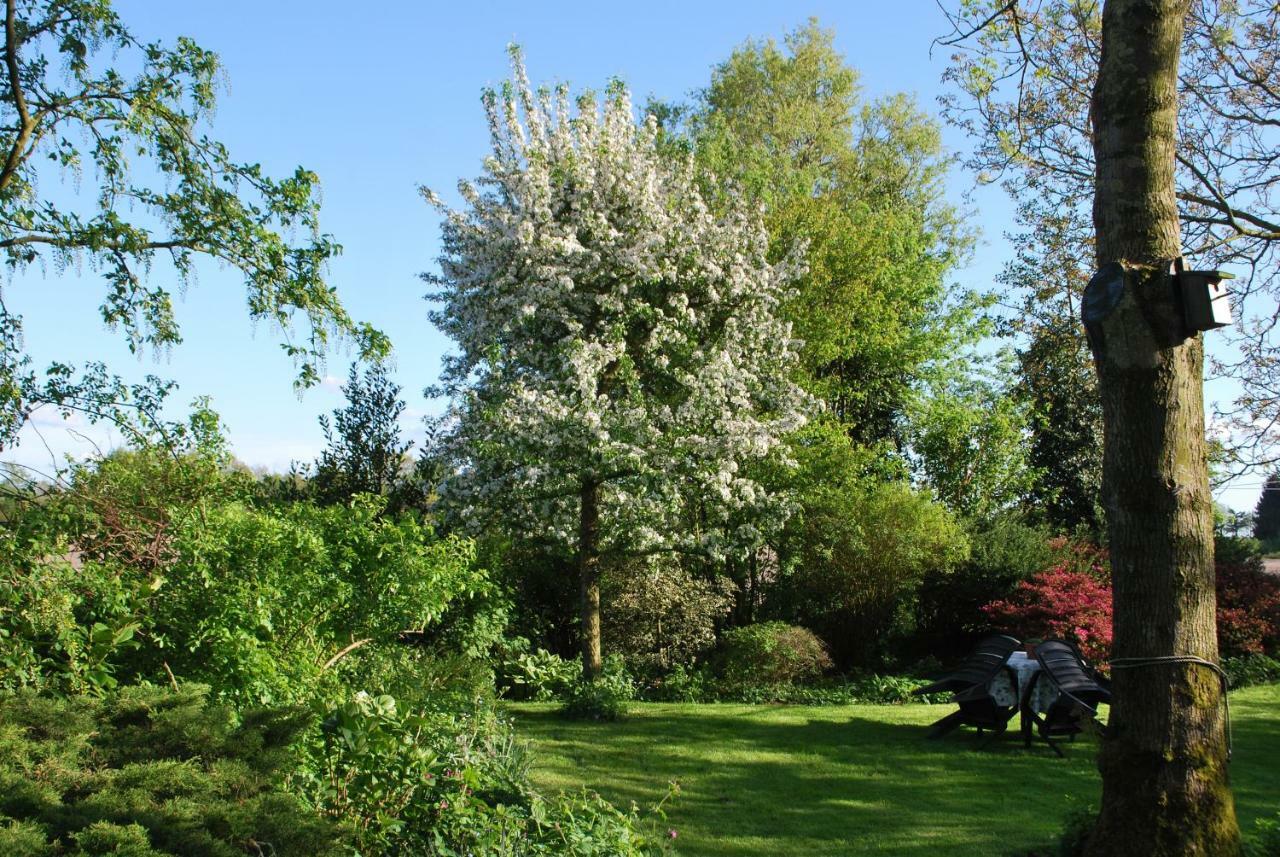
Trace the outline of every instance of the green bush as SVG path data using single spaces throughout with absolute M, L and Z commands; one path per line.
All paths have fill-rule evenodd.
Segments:
M 856 483 L 829 486 L 809 491 L 802 501 L 802 510 L 787 523 L 780 550 L 784 574 L 768 599 L 769 614 L 809 627 L 831 646 L 831 656 L 842 669 L 876 666 L 892 660 L 893 649 L 915 630 L 915 602 L 922 582 L 931 573 L 948 573 L 969 555 L 967 536 L 953 515 L 927 494 L 900 483 Z
M 18 546 L 13 531 L 0 536 L 0 693 L 27 688 L 65 694 L 105 692 L 116 686 L 119 663 L 130 649 L 137 649 L 142 599 L 137 584 L 98 562 L 70 562 L 65 546 L 55 541 Z
M 487 589 L 486 577 L 473 563 L 473 548 L 465 539 L 436 539 L 430 529 L 407 518 L 392 521 L 381 515 L 383 499 L 364 496 L 346 506 L 318 507 L 304 503 L 276 509 L 256 509 L 239 503 L 208 508 L 199 520 L 189 519 L 176 538 L 177 558 L 166 571 L 167 579 L 150 600 L 149 620 L 155 645 L 142 648 L 131 661 L 138 675 L 154 680 L 163 675 L 162 660 L 177 674 L 210 683 L 220 695 L 243 704 L 304 702 L 326 678 L 326 664 L 355 641 L 370 640 L 366 657 L 379 647 L 394 646 L 401 630 L 433 627 L 453 608 Z
M 1227 675 L 1231 689 L 1280 682 L 1280 660 L 1265 655 L 1254 654 L 1238 657 L 1223 657 L 1222 668 Z
M 1221 563 L 1229 565 L 1242 565 L 1259 558 L 1263 555 L 1263 544 L 1256 539 L 1247 537 L 1219 535 L 1214 536 L 1214 555 L 1215 563 Z
M 114 854 L 147 857 L 166 855 L 242 855 L 256 847 L 280 855 L 348 854 L 346 830 L 319 816 L 282 788 L 282 776 L 293 762 L 287 748 L 304 721 L 291 714 L 261 711 L 238 716 L 228 707 L 209 703 L 205 687 L 190 685 L 179 691 L 131 686 L 98 699 L 87 697 L 53 698 L 22 692 L 0 703 L 0 854 Z
M 643 696 L 647 699 L 655 701 L 696 703 L 715 701 L 714 679 L 705 665 L 696 667 L 688 667 L 678 663 L 670 672 L 652 682 L 644 691 Z
M 364 495 L 341 507 L 320 508 L 308 503 L 255 507 L 246 501 L 245 479 L 227 469 L 227 458 L 215 437 L 175 456 L 169 449 L 126 450 L 74 469 L 69 490 L 56 489 L 14 504 L 0 539 L 0 692 L 29 686 L 61 693 L 103 692 L 120 682 L 168 683 L 170 674 L 208 684 L 215 696 L 243 705 L 294 704 L 342 686 L 336 672 L 396 646 L 401 631 L 421 632 L 436 652 L 484 657 L 505 622 L 504 607 L 468 540 L 437 537 L 431 528 L 408 517 L 393 520 L 383 514 L 385 499 Z
M 621 659 L 615 655 L 605 660 L 601 674 L 592 680 L 587 680 L 581 677 L 571 684 L 564 694 L 561 714 L 567 718 L 612 721 L 625 716 L 628 703 L 636 697 L 635 686 Z
M 833 665 L 822 641 L 808 629 L 779 622 L 767 622 L 733 629 L 724 634 L 720 663 L 722 683 L 730 687 L 759 685 L 803 683 L 817 679 Z
M 727 577 L 719 576 L 707 579 L 693 574 L 674 559 L 652 557 L 643 560 L 635 559 L 610 565 L 603 582 L 602 595 L 608 607 L 603 616 L 603 635 L 606 650 L 621 654 L 629 665 L 643 674 L 649 674 L 692 662 L 716 643 L 715 629 L 727 616 L 733 604 L 735 585 Z
M 921 653 L 959 655 L 969 651 L 978 638 L 991 630 L 979 611 L 982 606 L 1007 597 L 1018 583 L 1053 565 L 1060 552 L 1047 529 L 1029 523 L 1018 513 L 1008 512 L 988 521 L 970 523 L 969 540 L 971 548 L 969 558 L 953 568 L 939 567 L 928 572 L 923 579 L 916 608 L 918 633 L 917 645 Z
M 484 706 L 460 713 L 404 711 L 390 697 L 360 694 L 335 709 L 326 720 L 321 740 L 312 744 L 312 762 L 295 777 L 294 785 L 322 812 L 355 831 L 356 851 L 366 854 L 517 855 L 652 855 L 662 853 L 666 845 L 655 828 L 662 816 L 661 803 L 644 819 L 637 812 L 622 812 L 587 792 L 544 799 L 528 783 L 528 754 L 505 723 Z
M 581 667 L 579 663 L 565 659 L 540 648 L 532 652 L 525 652 L 511 656 L 503 662 L 501 681 L 504 695 L 510 698 L 520 700 L 549 701 L 560 698 L 580 675 Z

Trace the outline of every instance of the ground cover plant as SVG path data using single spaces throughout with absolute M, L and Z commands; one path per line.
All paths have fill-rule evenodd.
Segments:
M 321 816 L 283 787 L 283 775 L 295 764 L 287 745 L 306 722 L 294 712 L 259 712 L 240 718 L 230 707 L 208 703 L 208 687 L 191 685 L 176 693 L 166 688 L 129 688 L 105 701 L 91 698 L 53 699 L 28 692 L 0 701 L 0 852 L 8 855 L 123 854 L 139 857 L 193 854 L 232 857 L 258 849 L 282 856 L 342 855 L 351 840 L 350 831 Z
M 654 802 L 670 780 L 679 780 L 682 793 L 667 814 L 682 854 L 745 857 L 760 855 L 870 854 L 928 857 L 944 853 L 998 855 L 1043 848 L 1056 841 L 1069 813 L 1097 805 L 1100 793 L 1094 739 L 1083 737 L 1066 746 L 1066 759 L 1058 760 L 1042 743 L 1025 750 L 1012 734 L 978 752 L 972 731 L 934 742 L 924 739 L 925 727 L 950 709 L 943 706 L 792 706 L 633 704 L 627 719 L 616 723 L 565 722 L 546 704 L 511 704 L 519 732 L 533 741 L 533 781 L 544 789 L 572 789 L 587 785 L 617 804 Z M 1242 829 L 1252 836 L 1258 819 L 1273 817 L 1280 783 L 1280 685 L 1233 692 L 1234 755 L 1230 771 Z

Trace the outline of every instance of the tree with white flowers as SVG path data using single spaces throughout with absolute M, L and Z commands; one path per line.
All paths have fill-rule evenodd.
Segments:
M 798 346 L 778 308 L 797 272 L 795 263 L 770 264 L 760 210 L 745 207 L 725 218 L 708 211 L 693 163 L 661 147 L 653 118 L 637 123 L 629 92 L 615 80 L 600 99 L 588 92 L 572 102 L 567 88 L 532 90 L 518 52 L 513 50 L 514 80 L 484 94 L 493 147 L 478 181 L 458 184 L 465 208 L 451 211 L 430 190 L 423 193 L 445 216 L 439 274 L 426 277 L 439 287 L 433 321 L 456 341 L 457 353 L 447 358 L 439 392 L 449 395 L 452 405 L 438 427 L 438 452 L 453 463 L 441 494 L 475 528 L 499 527 L 519 537 L 549 540 L 578 558 L 583 675 L 591 680 L 601 669 L 599 582 L 602 566 L 617 558 L 685 552 L 715 557 L 750 551 L 784 518 L 786 503 L 745 475 L 745 462 L 781 454 L 780 439 L 803 424 L 811 401 L 791 380 Z

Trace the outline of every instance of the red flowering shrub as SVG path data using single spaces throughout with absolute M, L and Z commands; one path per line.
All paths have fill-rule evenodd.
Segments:
M 1266 573 L 1257 559 L 1240 563 L 1216 565 L 1217 617 L 1219 647 L 1222 655 L 1235 656 L 1250 654 L 1273 654 L 1280 648 L 1280 577 Z
M 1108 660 L 1112 636 L 1112 609 L 1111 588 L 1104 562 L 1106 557 L 1099 552 L 1091 563 L 1082 553 L 1075 562 L 1069 559 L 1018 584 L 1010 597 L 987 604 L 981 611 L 993 625 L 1021 637 L 1056 637 L 1075 640 L 1084 655 L 1097 664 Z M 1257 559 L 1234 563 L 1220 563 L 1216 565 L 1217 627 L 1221 655 L 1276 654 L 1280 649 L 1280 577 L 1266 573 Z
M 994 626 L 1004 629 L 1022 638 L 1038 637 L 1074 640 L 1086 658 L 1098 664 L 1105 663 L 1109 656 L 1112 639 L 1112 595 L 1110 585 L 1101 574 L 1072 568 L 1070 563 L 1064 562 L 1045 570 L 1018 584 L 1009 598 L 995 601 L 982 608 L 982 612 Z

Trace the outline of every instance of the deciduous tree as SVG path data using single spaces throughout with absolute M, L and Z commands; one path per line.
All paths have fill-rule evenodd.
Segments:
M 1228 778 L 1223 682 L 1207 666 L 1217 661 L 1213 568 L 1212 509 L 1205 444 L 1201 336 L 1188 330 L 1169 280 L 1170 265 L 1182 253 L 1175 177 L 1180 49 L 1190 0 L 1107 0 L 1103 13 L 1099 70 L 1092 97 L 1093 142 L 1096 164 L 1094 210 L 1099 278 L 1087 289 L 1085 317 L 1099 379 L 1104 421 L 1103 498 L 1106 505 L 1114 590 L 1113 705 L 1099 764 L 1103 778 L 1102 811 L 1086 852 L 1091 855 L 1228 855 L 1239 851 L 1239 836 Z M 1113 273 L 1121 278 L 1117 290 L 1105 278 Z
M 1280 379 L 1276 378 L 1280 280 L 1280 214 L 1276 208 L 1280 169 L 1276 117 L 1280 110 L 1280 8 L 1268 0 L 1192 0 L 1184 29 L 1178 82 L 1182 97 L 1175 155 L 1174 184 L 1182 230 L 1182 252 L 1200 268 L 1228 267 L 1242 276 L 1232 283 L 1233 300 L 1243 321 L 1219 335 L 1227 346 L 1213 349 L 1211 372 L 1236 380 L 1237 399 L 1217 405 L 1216 419 L 1235 430 L 1228 446 L 1236 468 L 1277 460 Z M 1091 99 L 1100 57 L 1102 3 L 1097 0 L 981 0 L 961 5 L 954 18 L 958 34 L 971 34 L 974 50 L 957 52 L 946 75 L 957 89 L 943 100 L 944 113 L 976 143 L 968 164 L 989 181 L 999 181 L 1019 200 L 1027 227 L 1057 220 L 1077 259 L 1093 257 L 1090 203 L 1094 176 Z M 1080 289 L 1082 281 L 1068 276 L 1054 279 L 1060 289 Z
M 907 413 L 934 361 L 953 352 L 972 330 L 972 305 L 965 300 L 952 300 L 947 277 L 970 250 L 973 238 L 944 196 L 943 181 L 952 162 L 943 150 L 938 124 L 903 93 L 873 100 L 863 97 L 856 72 L 834 47 L 834 34 L 811 20 L 781 40 L 747 41 L 714 70 L 710 84 L 691 107 L 687 125 L 699 161 L 764 206 L 772 259 L 782 259 L 800 240 L 807 241 L 806 270 L 782 307 L 801 343 L 801 378 L 856 444 L 900 450 L 906 445 Z M 739 205 L 737 191 L 719 204 Z
M 1091 198 L 1098 273 L 1086 288 L 1084 314 L 1099 382 L 1104 424 L 1103 486 L 1114 587 L 1114 701 L 1099 763 L 1103 778 L 1102 811 L 1085 852 L 1091 855 L 1224 855 L 1238 853 L 1239 837 L 1228 779 L 1223 694 L 1215 663 L 1212 509 L 1208 481 L 1203 400 L 1203 342 L 1187 325 L 1169 275 L 1174 260 L 1184 254 L 1178 202 L 1192 223 L 1189 240 L 1223 235 L 1228 198 L 1206 199 L 1178 179 L 1196 173 L 1179 136 L 1180 60 L 1183 44 L 1189 45 L 1187 67 L 1196 69 L 1196 50 L 1217 50 L 1195 38 L 1197 16 L 1210 5 L 1186 0 L 1107 0 L 1099 19 L 1095 3 L 1010 2 L 961 6 L 954 43 L 976 38 L 977 52 L 953 66 L 952 73 L 975 99 L 969 125 L 992 158 L 1012 169 L 1014 188 L 1041 193 L 1043 211 L 1068 217 L 1083 198 Z
M 780 312 L 795 265 L 768 261 L 769 239 L 757 210 L 748 204 L 719 216 L 707 205 L 690 158 L 672 158 L 651 118 L 637 125 L 628 90 L 614 81 L 600 100 L 588 93 L 572 104 L 567 88 L 533 91 L 516 54 L 514 81 L 484 96 L 494 146 L 479 182 L 459 184 L 466 208 L 445 213 L 440 274 L 429 276 L 441 305 L 431 318 L 458 346 L 446 363 L 440 390 L 453 400 L 440 434 L 441 449 L 455 464 L 441 495 L 475 525 L 503 528 L 574 552 L 578 562 L 584 675 L 594 678 L 601 666 L 599 583 L 602 565 L 619 556 L 678 551 L 718 556 L 755 547 L 780 517 L 780 503 L 745 473 L 744 464 L 777 453 L 781 438 L 804 422 L 808 399 L 791 380 L 798 346 Z M 751 525 L 728 528 L 732 512 L 752 507 Z
M 138 41 L 106 0 L 5 0 L 3 73 L 0 79 L 0 256 L 12 272 L 50 264 L 57 270 L 84 262 L 100 273 L 107 287 L 100 314 L 108 326 L 122 331 L 132 349 L 165 348 L 181 341 L 172 303 L 172 288 L 190 283 L 200 256 L 214 259 L 243 273 L 250 317 L 277 325 L 285 333 L 284 349 L 299 365 L 298 384 L 305 386 L 318 380 L 317 366 L 332 335 L 353 338 L 364 356 L 379 356 L 389 348 L 384 335 L 348 316 L 324 275 L 325 264 L 341 248 L 318 227 L 317 175 L 301 167 L 284 179 L 270 178 L 258 164 L 240 162 L 206 132 L 222 70 L 216 55 L 184 37 L 171 46 Z M 23 351 L 21 318 L 7 309 L 0 292 L 0 446 L 11 445 L 30 411 L 47 401 L 98 416 L 109 412 L 112 390 L 93 377 L 78 378 L 66 366 L 56 365 L 42 378 Z M 89 187 L 73 195 L 50 192 L 61 180 L 91 176 Z M 292 337 L 297 317 L 303 320 L 301 341 Z

